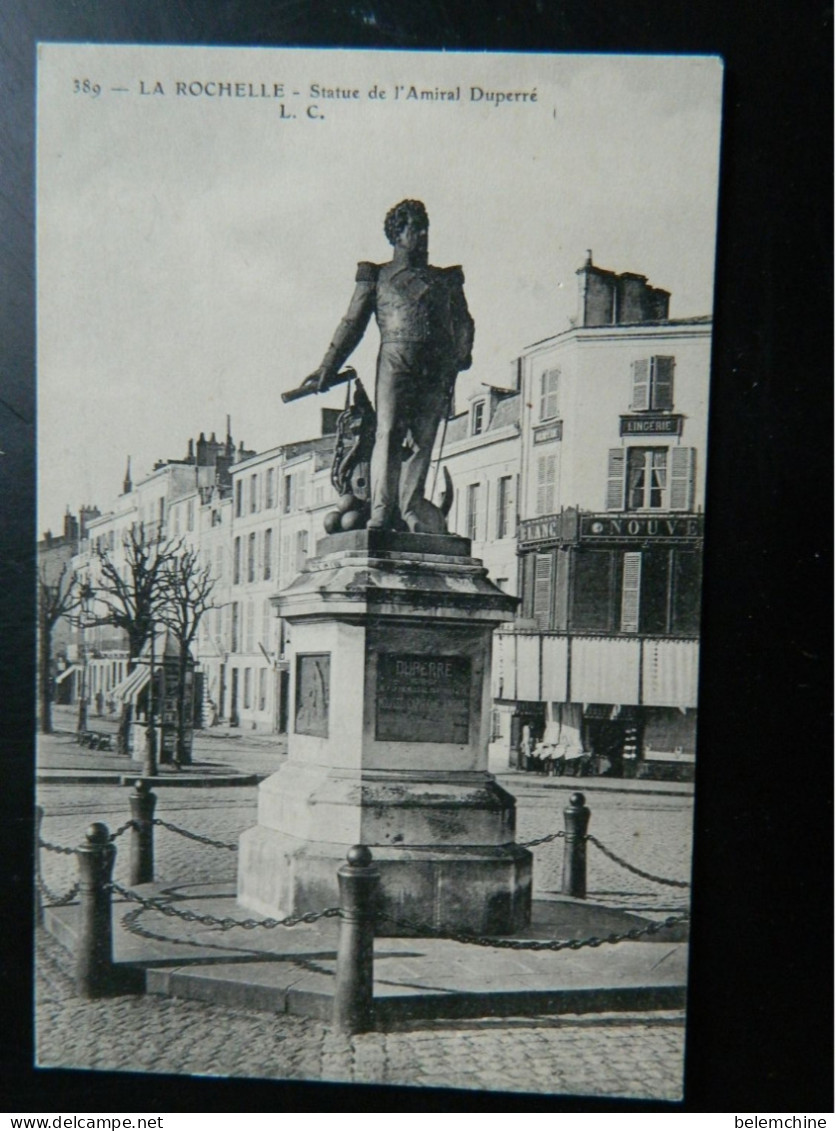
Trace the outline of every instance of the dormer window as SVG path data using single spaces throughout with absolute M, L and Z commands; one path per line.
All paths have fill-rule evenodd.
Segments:
M 484 430 L 484 420 L 485 404 L 484 399 L 473 403 L 471 414 L 471 435 L 476 436 L 481 434 Z
M 557 367 L 542 372 L 540 382 L 540 391 L 539 420 L 543 421 L 556 418 L 558 414 L 558 392 L 560 371 Z
M 632 396 L 630 407 L 632 411 L 671 411 L 673 407 L 673 385 L 675 358 L 670 356 L 656 356 L 631 362 Z

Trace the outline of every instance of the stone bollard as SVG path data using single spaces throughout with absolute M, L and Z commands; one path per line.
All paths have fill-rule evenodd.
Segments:
M 35 844 L 34 848 L 35 852 L 35 914 L 37 926 L 42 926 L 44 922 L 44 904 L 43 895 L 40 888 L 41 872 L 41 833 L 44 811 L 42 806 L 36 804 Z
M 129 797 L 133 826 L 131 832 L 130 848 L 129 881 L 131 886 L 152 882 L 154 878 L 154 860 L 153 823 L 155 807 L 157 798 L 147 782 L 141 779 L 135 782 L 135 790 Z
M 104 996 L 113 990 L 114 975 L 112 945 L 111 898 L 110 884 L 116 852 L 106 825 L 96 822 L 87 829 L 86 842 L 77 849 L 79 872 L 79 932 L 76 965 L 76 991 L 81 996 L 89 999 Z
M 565 842 L 562 883 L 562 894 L 581 899 L 586 899 L 586 883 L 587 863 L 586 840 L 587 830 L 590 817 L 590 810 L 585 804 L 585 797 L 581 792 L 571 794 L 569 806 L 564 809 L 565 831 Z
M 372 860 L 372 855 L 368 848 L 357 844 L 347 852 L 347 864 L 337 869 L 342 914 L 340 922 L 333 1021 L 336 1029 L 347 1035 L 371 1030 L 374 1025 L 373 980 L 373 951 L 374 945 L 377 895 L 380 875 Z

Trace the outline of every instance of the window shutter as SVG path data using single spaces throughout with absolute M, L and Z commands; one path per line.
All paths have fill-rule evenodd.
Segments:
M 553 557 L 552 553 L 537 554 L 535 569 L 533 614 L 542 628 L 549 628 L 552 581 Z
M 620 510 L 624 508 L 624 480 L 626 456 L 625 450 L 621 448 L 609 449 L 608 461 L 606 507 L 607 510 Z
M 628 552 L 624 554 L 623 569 L 621 619 L 621 632 L 637 633 L 639 629 L 639 614 L 641 571 L 641 552 Z
M 670 506 L 672 510 L 689 510 L 693 509 L 696 459 L 696 448 L 674 447 L 671 453 Z
M 652 359 L 652 408 L 661 411 L 669 411 L 673 409 L 674 400 L 673 395 L 673 386 L 675 358 L 670 356 L 657 356 Z
M 647 411 L 650 407 L 650 362 L 648 358 L 632 362 L 632 393 L 631 410 L 636 411 Z
M 556 462 L 557 458 L 555 454 L 547 455 L 545 462 L 546 466 L 545 507 L 544 513 L 549 514 L 553 513 L 555 509 L 555 496 Z

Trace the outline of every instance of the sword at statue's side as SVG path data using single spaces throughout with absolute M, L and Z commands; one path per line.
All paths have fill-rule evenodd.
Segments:
M 435 496 L 438 474 L 443 452 L 448 422 L 453 403 L 454 391 L 455 385 L 452 383 L 450 389 L 448 396 L 442 429 L 442 434 L 434 471 L 432 487 L 430 495 L 431 502 Z
M 348 366 L 337 374 L 330 380 L 325 388 L 319 388 L 319 378 L 317 373 L 311 374 L 297 387 L 281 394 L 281 399 L 284 404 L 320 392 L 326 392 L 338 385 L 355 379 L 357 375 L 353 367 Z

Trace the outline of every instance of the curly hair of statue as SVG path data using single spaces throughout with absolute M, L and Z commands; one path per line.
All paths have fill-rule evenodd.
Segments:
M 397 204 L 387 213 L 384 224 L 384 232 L 389 243 L 394 246 L 398 236 L 405 226 L 410 217 L 414 216 L 424 226 L 428 227 L 429 221 L 425 205 L 421 201 L 407 199 Z

